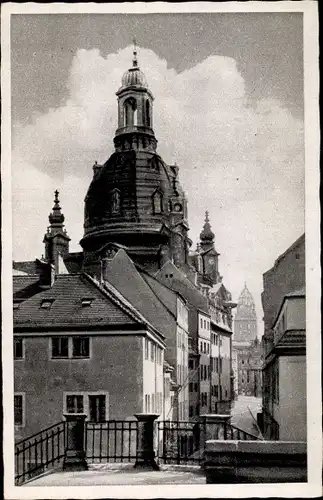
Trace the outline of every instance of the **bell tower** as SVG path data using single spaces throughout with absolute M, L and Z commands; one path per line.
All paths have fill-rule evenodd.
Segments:
M 157 141 L 154 134 L 153 127 L 153 102 L 154 98 L 148 87 L 145 76 L 138 66 L 136 43 L 134 39 L 132 67 L 125 72 L 122 78 L 122 84 L 116 94 L 118 98 L 118 127 L 115 135 L 114 142 L 116 151 L 125 151 L 130 149 L 143 150 L 156 151 Z
M 208 211 L 205 211 L 205 222 L 202 230 L 200 234 L 200 254 L 202 258 L 203 268 L 203 277 L 213 284 L 215 284 L 221 281 L 221 279 L 218 268 L 218 258 L 220 254 L 215 250 L 214 241 L 215 236 L 211 228 Z
M 53 209 L 49 216 L 49 222 L 50 224 L 44 237 L 43 243 L 45 243 L 45 259 L 55 267 L 55 272 L 58 272 L 59 262 L 59 254 L 63 258 L 69 254 L 69 245 L 70 239 L 67 234 L 66 229 L 64 229 L 64 222 L 65 218 L 61 210 L 60 203 L 58 197 L 59 193 L 57 189 L 54 194 L 55 196 Z

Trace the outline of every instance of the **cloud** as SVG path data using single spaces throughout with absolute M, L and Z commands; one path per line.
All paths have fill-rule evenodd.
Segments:
M 212 56 L 179 74 L 151 50 L 139 49 L 139 62 L 154 96 L 154 128 L 158 143 L 158 151 L 167 163 L 178 162 L 182 182 L 189 198 L 189 219 L 192 237 L 195 241 L 202 227 L 205 209 L 209 210 L 217 248 L 221 255 L 220 266 L 226 282 L 236 298 L 246 279 L 257 300 L 257 309 L 260 316 L 260 296 L 263 272 L 272 265 L 276 257 L 302 233 L 304 225 L 304 182 L 303 123 L 277 100 L 261 99 L 257 102 L 249 101 L 244 81 L 234 60 L 228 57 Z M 66 101 L 58 108 L 33 116 L 27 126 L 13 124 L 13 151 L 12 158 L 14 223 L 14 259 L 33 258 L 42 252 L 42 238 L 47 226 L 47 218 L 52 205 L 53 189 L 59 188 L 68 232 L 72 239 L 72 249 L 78 250 L 77 243 L 82 236 L 84 195 L 92 177 L 93 161 L 104 162 L 113 151 L 113 139 L 117 123 L 117 99 L 115 94 L 121 83 L 121 78 L 131 59 L 131 46 L 104 57 L 96 50 L 78 50 L 72 62 L 66 87 Z

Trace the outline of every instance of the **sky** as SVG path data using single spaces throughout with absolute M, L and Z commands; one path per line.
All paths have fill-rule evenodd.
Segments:
M 262 274 L 273 266 L 275 259 L 304 232 L 304 178 L 302 13 L 208 13 L 204 14 L 155 14 L 143 15 L 121 14 L 71 14 L 13 15 L 11 25 L 12 150 L 13 260 L 35 259 L 44 253 L 43 237 L 48 225 L 48 216 L 53 206 L 54 190 L 58 188 L 72 251 L 80 251 L 79 242 L 83 235 L 84 198 L 92 177 L 92 164 L 105 162 L 113 151 L 113 139 L 117 124 L 117 99 L 115 93 L 121 85 L 122 74 L 131 66 L 133 36 L 137 40 L 139 64 L 154 95 L 154 128 L 158 143 L 158 152 L 168 164 L 178 163 L 180 178 L 188 197 L 190 235 L 194 250 L 208 209 L 216 247 L 220 254 L 219 267 L 225 284 L 236 301 L 246 282 L 255 300 L 260 335 L 262 331 Z

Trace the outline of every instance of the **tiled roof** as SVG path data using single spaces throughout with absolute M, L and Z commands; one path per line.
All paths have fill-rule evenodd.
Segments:
M 13 276 L 13 298 L 21 299 L 30 297 L 35 294 L 40 292 L 41 290 L 39 286 L 39 275 L 25 275 L 17 275 Z
M 14 310 L 14 326 L 31 326 L 40 327 L 48 325 L 56 325 L 69 326 L 96 325 L 106 325 L 115 326 L 128 325 L 140 323 L 139 319 L 136 320 L 132 314 L 126 312 L 118 303 L 118 299 L 113 300 L 106 295 L 93 281 L 83 274 L 76 275 L 59 275 L 51 288 L 32 297 L 20 304 L 18 308 Z M 47 309 L 40 307 L 44 299 L 52 300 L 51 308 Z M 93 299 L 90 306 L 82 306 L 82 298 Z
M 133 263 L 124 250 L 120 249 L 106 267 L 106 279 L 158 330 L 166 337 L 170 336 L 169 326 L 170 322 L 174 322 L 175 318 L 169 309 L 158 299 L 157 295 L 145 279 L 141 275 Z
M 152 290 L 158 298 L 173 315 L 177 318 L 177 298 L 178 294 L 169 288 L 152 276 L 148 274 L 145 270 L 142 270 L 137 268 L 139 271 L 141 276 Z M 186 300 L 182 297 L 181 297 L 184 301 Z
M 13 269 L 16 270 L 22 271 L 28 274 L 36 274 L 37 272 L 37 266 L 36 261 L 23 261 L 17 262 L 13 261 Z
M 185 275 L 170 261 L 169 261 L 164 264 L 164 266 L 155 274 L 155 278 L 173 290 L 179 293 L 186 299 L 188 303 L 205 313 L 208 314 L 208 308 L 207 299 Z M 170 273 L 173 276 L 169 277 Z M 168 277 L 165 276 L 166 273 Z

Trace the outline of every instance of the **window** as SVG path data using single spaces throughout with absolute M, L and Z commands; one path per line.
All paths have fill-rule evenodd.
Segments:
M 106 420 L 106 396 L 104 395 L 90 395 L 89 398 L 89 420 L 92 422 L 102 422 Z
M 206 329 L 206 320 L 204 320 L 204 329 Z
M 251 371 L 247 370 L 247 383 L 251 382 L 250 381 L 250 372 Z
M 145 104 L 146 108 L 146 124 L 149 128 L 151 125 L 150 108 L 150 104 L 149 100 L 146 100 Z
M 14 397 L 14 425 L 16 426 L 20 426 L 20 427 L 24 426 L 24 399 L 23 394 L 15 394 Z
M 189 408 L 189 417 L 193 417 L 194 413 L 194 407 L 190 405 Z
M 146 337 L 145 339 L 145 360 L 148 360 L 149 356 L 149 341 Z
M 202 329 L 203 327 L 203 321 L 201 317 L 200 321 L 200 325 Z
M 23 339 L 21 338 L 14 338 L 14 359 L 23 359 Z
M 211 345 L 207 344 L 207 351 L 208 355 L 210 351 L 210 346 Z
M 219 361 L 219 372 L 222 373 L 222 359 L 220 356 Z
M 152 200 L 153 198 L 153 212 L 154 214 L 158 214 L 162 213 L 162 194 L 158 191 L 156 191 L 153 195 Z
M 216 370 L 214 371 L 219 372 L 219 362 L 218 358 L 215 359 L 216 365 Z
M 194 383 L 194 392 L 198 392 L 198 383 Z
M 218 337 L 219 336 L 215 335 L 215 344 L 218 345 Z
M 189 392 L 193 392 L 193 384 L 191 381 L 189 384 Z
M 156 411 L 155 404 L 155 394 L 152 394 L 152 412 L 154 413 Z
M 154 361 L 155 359 L 155 343 L 154 345 L 151 341 L 150 343 L 150 349 L 151 361 Z
M 111 214 L 118 214 L 120 211 L 120 192 L 118 189 L 114 189 L 111 193 Z
M 50 309 L 54 301 L 54 299 L 52 298 L 46 298 L 42 299 L 40 307 L 43 309 Z
M 69 352 L 68 345 L 68 337 L 53 337 L 52 340 L 52 357 L 55 358 L 68 358 L 68 350 Z
M 84 406 L 83 395 L 67 395 L 66 398 L 66 409 L 67 413 L 74 413 L 72 414 L 84 413 Z
M 219 396 L 219 387 L 217 386 L 216 385 L 214 389 L 215 393 L 215 396 L 218 400 Z
M 242 360 L 242 364 L 244 364 L 244 360 Z
M 87 337 L 81 336 L 83 337 L 73 337 L 72 342 L 73 340 L 73 357 L 78 357 L 80 358 L 85 357 L 89 357 L 89 337 Z
M 125 127 L 130 126 L 136 126 L 137 124 L 137 104 L 136 99 L 135 99 L 131 97 L 124 102 L 124 125 Z
M 189 367 L 190 369 L 194 369 L 194 360 L 190 359 L 189 362 Z
M 90 307 L 93 301 L 93 299 L 91 298 L 87 298 L 85 297 L 81 299 L 82 308 L 83 307 Z

